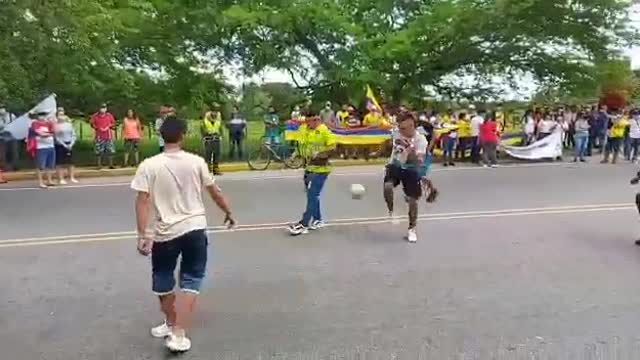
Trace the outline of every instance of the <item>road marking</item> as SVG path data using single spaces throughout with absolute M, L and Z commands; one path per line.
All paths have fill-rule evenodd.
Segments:
M 67 190 L 87 188 L 116 187 L 126 187 L 130 186 L 130 181 L 125 182 L 101 183 L 58 186 L 51 187 L 45 190 L 38 187 L 0 187 L 0 192 L 35 191 L 48 191 Z M 525 164 L 503 165 L 496 169 L 488 169 L 478 166 L 467 166 L 443 168 L 436 168 L 431 171 L 435 172 L 477 171 L 498 171 L 502 169 L 549 167 L 556 167 L 561 166 L 574 167 L 574 164 L 562 163 L 542 163 L 538 164 Z M 216 179 L 222 183 L 233 181 L 270 180 L 295 179 L 299 179 L 302 173 L 302 170 L 287 170 L 288 174 L 278 175 L 253 175 L 244 177 L 242 176 L 225 176 L 219 177 Z M 374 171 L 346 172 L 333 172 L 330 177 L 360 176 L 383 175 L 383 165 L 380 165 L 378 170 Z
M 458 220 L 542 215 L 554 215 L 579 213 L 637 210 L 635 204 L 622 203 L 624 204 L 602 204 L 519 209 L 509 209 L 463 212 L 432 214 L 419 215 L 418 222 L 433 221 L 453 221 Z M 91 234 L 80 234 L 63 236 L 16 239 L 0 240 L 0 248 L 8 248 L 49 245 L 58 245 L 80 243 L 100 242 L 130 239 L 135 237 L 135 232 L 115 232 L 113 233 Z M 255 224 L 241 225 L 234 229 L 230 230 L 222 226 L 209 227 L 207 232 L 211 234 L 272 230 L 285 228 L 289 223 L 277 223 Z M 328 221 L 326 225 L 328 227 L 381 224 L 393 222 L 387 217 L 365 217 L 361 218 L 347 218 Z M 407 216 L 403 216 L 398 219 L 406 220 Z

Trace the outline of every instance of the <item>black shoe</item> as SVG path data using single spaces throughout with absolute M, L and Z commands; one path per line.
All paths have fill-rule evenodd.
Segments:
M 449 166 L 453 166 L 452 167 L 456 166 L 454 162 L 449 162 Z
M 640 240 L 637 240 L 635 243 L 635 245 L 640 246 Z
M 445 162 L 444 164 L 443 162 L 443 166 L 445 167 L 448 167 L 449 165 L 449 164 Z

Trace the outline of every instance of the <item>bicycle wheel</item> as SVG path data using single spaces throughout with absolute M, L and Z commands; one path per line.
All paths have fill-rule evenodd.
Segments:
M 299 153 L 297 146 L 293 146 L 285 155 L 283 162 L 285 166 L 290 169 L 298 169 L 304 166 L 305 160 Z
M 271 150 L 263 145 L 259 147 L 259 148 L 248 154 L 247 160 L 249 165 L 250 169 L 255 170 L 266 170 L 268 167 L 272 159 L 272 155 Z

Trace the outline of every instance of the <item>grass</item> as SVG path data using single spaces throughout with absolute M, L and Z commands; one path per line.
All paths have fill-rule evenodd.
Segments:
M 74 120 L 74 126 L 78 139 L 74 148 L 74 163 L 78 166 L 90 166 L 95 165 L 94 144 L 94 132 L 90 125 L 85 121 L 79 120 Z M 261 145 L 264 132 L 264 124 L 261 122 L 249 122 L 247 129 L 247 136 L 244 141 L 243 147 L 245 158 L 247 153 L 257 148 Z M 200 121 L 189 121 L 187 136 L 184 143 L 185 150 L 199 154 L 203 154 L 203 147 L 202 138 L 200 134 Z M 144 131 L 145 135 L 141 142 L 139 147 L 141 159 L 155 155 L 159 153 L 158 138 L 157 134 L 146 124 Z M 124 142 L 121 138 L 121 127 L 119 125 L 115 142 L 116 152 L 114 159 L 115 164 L 122 164 L 124 160 Z M 224 132 L 222 143 L 222 161 L 229 161 L 229 142 L 228 133 Z M 20 159 L 20 168 L 33 168 L 33 163 L 22 147 Z

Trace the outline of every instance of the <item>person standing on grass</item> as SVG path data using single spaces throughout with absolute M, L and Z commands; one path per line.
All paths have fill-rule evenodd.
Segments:
M 115 147 L 113 139 L 113 131 L 116 126 L 116 122 L 114 116 L 108 111 L 107 104 L 102 104 L 99 111 L 91 116 L 91 125 L 95 132 L 95 150 L 98 170 L 102 168 L 103 161 L 103 157 L 107 157 L 109 168 L 114 170 L 113 161 L 113 156 L 115 153 Z
M 201 124 L 201 133 L 204 145 L 204 157 L 206 162 L 210 165 L 210 169 L 214 175 L 221 175 L 219 168 L 219 163 L 221 155 L 222 122 L 222 116 L 216 103 L 212 108 L 212 110 L 206 113 Z
M 136 166 L 140 163 L 139 147 L 143 132 L 143 126 L 141 121 L 136 113 L 133 109 L 129 109 L 123 120 L 122 137 L 124 140 L 124 145 L 125 149 L 123 166 L 126 167 L 129 165 L 129 158 L 132 153 L 134 156 L 134 165 Z
M 36 171 L 37 176 L 40 187 L 44 189 L 54 185 L 53 180 L 53 174 L 56 164 L 55 154 L 54 125 L 53 121 L 47 118 L 48 113 L 41 112 L 32 115 L 33 122 L 30 129 L 34 136 Z M 43 179 L 43 172 L 46 172 L 47 182 L 45 183 Z
M 575 153 L 574 162 L 580 161 L 582 162 L 586 162 L 585 156 L 587 155 L 588 146 L 590 130 L 589 118 L 589 114 L 585 113 L 581 113 L 577 115 L 577 119 L 574 123 L 574 133 Z
M 225 215 L 224 222 L 229 228 L 235 225 L 229 204 L 209 172 L 206 163 L 202 157 L 182 151 L 182 144 L 187 128 L 186 122 L 173 117 L 169 117 L 164 120 L 160 131 L 165 143 L 165 151 L 142 162 L 131 184 L 131 188 L 137 192 L 135 205 L 138 238 L 137 251 L 144 256 L 151 255 L 152 273 L 152 290 L 159 298 L 161 310 L 166 320 L 160 325 L 151 329 L 151 336 L 158 338 L 166 338 L 165 345 L 170 351 L 185 352 L 191 348 L 191 342 L 186 333 L 192 319 L 196 301 L 205 276 L 208 254 L 207 222 L 203 196 L 204 189 Z M 152 210 L 157 214 L 152 235 L 147 231 L 150 221 Z M 174 274 L 180 257 L 179 288 L 177 295 L 175 291 L 176 281 Z
M 239 159 L 243 159 L 243 151 L 242 144 L 243 140 L 246 136 L 247 126 L 247 122 L 244 116 L 240 112 L 238 107 L 234 106 L 232 114 L 227 126 L 229 130 L 229 139 L 230 143 L 229 158 L 231 159 L 235 159 L 236 148 Z
M 299 141 L 299 146 L 301 154 L 306 160 L 306 166 L 303 179 L 306 189 L 307 200 L 306 209 L 301 219 L 298 223 L 290 225 L 288 229 L 292 236 L 307 234 L 309 230 L 320 230 L 324 225 L 323 218 L 321 212 L 321 206 L 320 197 L 326 181 L 331 171 L 329 160 L 331 153 L 336 149 L 336 141 L 335 136 L 331 130 L 322 122 L 318 116 L 313 115 L 306 117 L 306 124 L 300 127 L 301 137 Z
M 59 183 L 60 185 L 64 185 L 67 183 L 64 175 L 64 169 L 66 167 L 69 179 L 73 183 L 78 183 L 78 181 L 75 177 L 74 167 L 72 157 L 72 152 L 76 139 L 76 133 L 70 118 L 66 116 L 63 108 L 58 108 L 57 115 L 57 123 L 54 128 L 55 134 L 55 148 L 57 168 Z
M 492 167 L 492 168 L 497 166 L 497 148 L 499 141 L 499 132 L 495 117 L 495 114 L 490 114 L 487 120 L 480 126 L 480 142 L 482 147 L 483 167 Z
M 270 106 L 267 113 L 264 117 L 265 135 L 265 143 L 268 144 L 278 145 L 280 142 L 280 122 L 279 117 L 276 110 L 273 106 Z
M 159 150 L 161 154 L 164 150 L 164 141 L 160 133 L 160 130 L 165 119 L 171 116 L 175 116 L 175 110 L 170 104 L 166 104 L 160 107 L 159 117 L 155 121 L 154 126 L 156 134 L 158 139 Z

